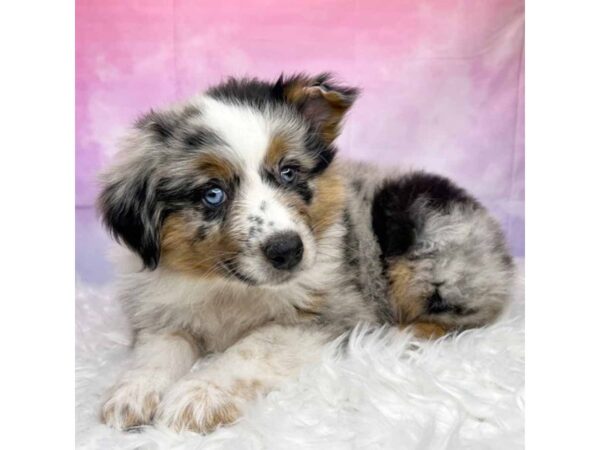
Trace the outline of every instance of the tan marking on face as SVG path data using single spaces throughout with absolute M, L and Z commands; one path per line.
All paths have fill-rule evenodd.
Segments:
M 214 235 L 202 240 L 196 238 L 196 227 L 190 222 L 194 221 L 182 211 L 171 215 L 165 220 L 161 237 L 161 257 L 165 265 L 176 270 L 205 277 L 226 276 L 226 271 L 219 263 L 225 258 L 233 256 L 239 249 L 236 243 L 226 232 L 218 231 Z
M 313 198 L 309 206 L 307 211 L 311 226 L 317 238 L 319 238 L 329 228 L 342 216 L 346 193 L 342 177 L 337 172 L 337 168 L 331 165 L 325 172 L 316 178 Z
M 283 158 L 285 156 L 288 146 L 286 139 L 280 134 L 275 134 L 272 138 L 266 153 L 264 160 L 265 165 L 271 168 L 275 168 Z
M 313 198 L 308 206 L 297 193 L 291 190 L 280 189 L 277 194 L 283 203 L 296 212 L 299 218 L 303 220 L 311 227 L 317 238 L 340 218 L 342 213 L 345 199 L 345 190 L 343 179 L 338 172 L 337 168 L 332 164 L 329 168 L 315 178 L 313 183 Z M 274 171 L 289 150 L 288 144 L 285 138 L 277 134 L 272 140 L 264 160 L 265 166 Z M 302 154 L 293 159 L 300 161 L 306 155 Z
M 196 163 L 200 174 L 210 179 L 217 179 L 226 181 L 234 179 L 236 172 L 234 165 L 231 162 L 224 159 L 213 153 L 208 152 L 199 156 Z
M 309 167 L 314 164 L 314 158 L 306 153 L 302 146 L 297 143 L 295 145 L 293 137 L 288 137 L 283 133 L 279 132 L 272 136 L 267 151 L 263 160 L 263 165 L 275 174 L 283 161 L 285 161 L 286 157 L 291 161 L 300 165 Z

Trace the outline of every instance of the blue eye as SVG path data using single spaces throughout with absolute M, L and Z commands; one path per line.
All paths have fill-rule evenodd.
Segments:
M 208 206 L 213 207 L 220 206 L 225 201 L 226 197 L 225 192 L 220 188 L 216 187 L 212 187 L 205 192 L 203 196 L 203 202 Z
M 291 184 L 295 182 L 296 180 L 297 174 L 297 170 L 294 168 L 289 166 L 285 166 L 280 169 L 280 175 L 281 181 L 285 184 Z

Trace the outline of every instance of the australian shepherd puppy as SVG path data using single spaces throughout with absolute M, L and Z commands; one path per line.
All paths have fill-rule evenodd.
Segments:
M 329 75 L 311 76 L 295 75 L 272 83 L 251 79 L 231 79 L 182 104 L 146 114 L 133 127 L 114 166 L 105 173 L 99 206 L 104 222 L 125 249 L 119 259 L 120 296 L 136 336 L 130 365 L 109 393 L 100 415 L 104 422 L 121 430 L 153 423 L 179 430 L 206 432 L 237 419 L 251 400 L 269 391 L 318 358 L 324 345 L 361 323 L 409 325 L 418 335 L 431 336 L 486 324 L 498 316 L 511 294 L 513 266 L 499 225 L 474 198 L 445 178 L 420 172 L 381 171 L 371 166 L 335 160 L 335 141 L 345 114 L 357 98 L 357 89 L 338 85 Z

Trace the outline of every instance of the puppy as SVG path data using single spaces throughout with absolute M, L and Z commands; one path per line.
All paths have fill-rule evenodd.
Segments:
M 498 225 L 475 199 L 446 179 L 431 174 L 381 171 L 371 166 L 336 160 L 335 142 L 343 118 L 357 97 L 358 89 L 337 85 L 328 74 L 312 77 L 304 75 L 282 77 L 274 83 L 250 79 L 232 79 L 170 109 L 149 112 L 137 122 L 126 139 L 115 164 L 105 173 L 98 205 L 104 222 L 125 250 L 118 260 L 120 297 L 135 334 L 132 362 L 109 394 L 100 414 L 105 423 L 122 430 L 153 423 L 177 430 L 209 431 L 238 419 L 248 402 L 272 389 L 318 357 L 324 345 L 360 323 L 410 325 L 419 336 L 438 336 L 450 331 L 484 325 L 497 318 L 510 296 L 514 268 Z

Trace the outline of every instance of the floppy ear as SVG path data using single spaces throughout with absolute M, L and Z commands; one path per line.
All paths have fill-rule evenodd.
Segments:
M 286 79 L 282 75 L 275 84 L 276 95 L 281 96 L 283 100 L 295 106 L 301 113 L 316 129 L 324 143 L 328 145 L 332 143 L 339 134 L 341 121 L 359 94 L 358 88 L 337 85 L 330 74 L 324 73 L 313 78 L 303 74 L 293 76 Z
M 158 266 L 160 254 L 160 228 L 164 214 L 156 197 L 156 190 L 153 186 L 152 179 L 153 171 L 148 158 L 140 158 L 143 153 L 136 151 L 143 148 L 143 143 L 135 135 L 123 153 L 131 158 L 110 168 L 103 176 L 103 187 L 97 202 L 97 206 L 101 214 L 103 222 L 118 242 L 122 242 L 141 257 L 145 268 L 154 269 Z

